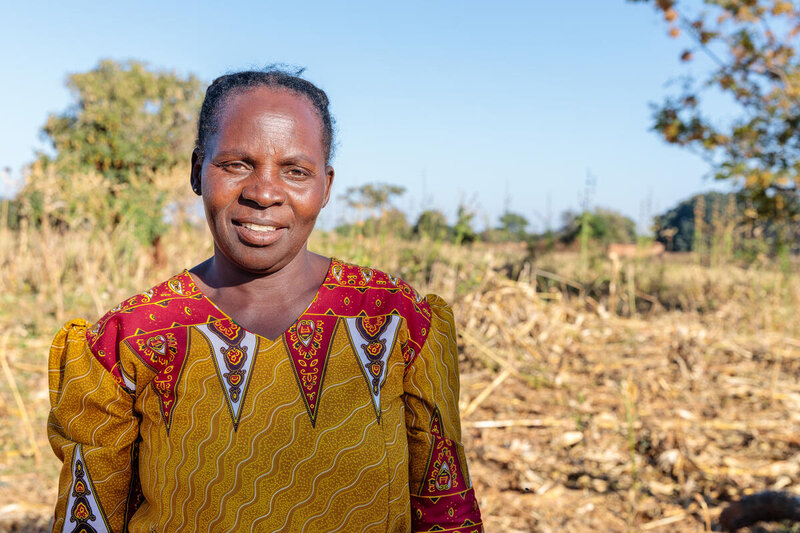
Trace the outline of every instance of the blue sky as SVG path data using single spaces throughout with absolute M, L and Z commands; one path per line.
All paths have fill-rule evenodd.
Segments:
M 393 2 L 151 2 L 0 2 L 7 16 L 0 38 L 0 63 L 4 66 L 0 88 L 0 167 L 11 167 L 13 177 L 43 144 L 39 132 L 48 114 L 66 109 L 71 98 L 63 83 L 69 73 L 90 70 L 102 58 L 144 60 L 154 67 L 195 74 L 207 81 L 227 71 L 281 62 L 306 67 L 306 77 L 328 91 L 338 126 L 335 194 L 367 182 L 386 182 L 405 186 L 408 192 L 396 203 L 414 219 L 421 208 L 441 208 L 451 219 L 462 200 L 477 210 L 478 225 L 494 224 L 506 206 L 530 219 L 534 230 L 559 225 L 561 211 L 580 208 L 588 171 L 596 181 L 590 205 L 618 209 L 645 227 L 648 215 L 657 214 L 692 194 L 722 186 L 704 178 L 710 168 L 697 156 L 665 144 L 650 130 L 650 104 L 671 92 L 666 82 L 688 72 L 678 59 L 682 44 L 666 36 L 666 27 L 650 7 L 617 0 L 576 0 Z M 320 221 L 329 226 L 346 215 L 342 201 L 329 206 Z M 702 73 L 702 63 L 687 67 Z

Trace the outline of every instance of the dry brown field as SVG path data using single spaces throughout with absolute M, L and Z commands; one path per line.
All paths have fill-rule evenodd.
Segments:
M 549 254 L 530 260 L 523 246 L 455 245 L 386 239 L 343 239 L 326 233 L 313 236 L 312 250 L 399 274 L 422 291 L 439 293 L 453 304 L 459 326 L 462 423 L 472 473 L 488 532 L 676 531 L 697 532 L 718 530 L 717 518 L 728 501 L 766 488 L 800 493 L 800 281 L 794 268 L 780 268 L 766 259 L 746 268 L 718 260 L 712 267 L 692 257 L 634 260 L 615 270 L 599 251 L 582 265 L 576 253 Z M 59 464 L 49 448 L 44 426 L 49 409 L 45 366 L 50 339 L 63 322 L 76 316 L 95 320 L 116 303 L 209 256 L 210 240 L 202 228 L 173 228 L 163 241 L 167 265 L 155 267 L 152 254 L 119 234 L 99 234 L 87 229 L 0 229 L 0 531 L 46 531 L 55 497 Z M 753 531 L 797 531 L 796 526 L 772 524 Z

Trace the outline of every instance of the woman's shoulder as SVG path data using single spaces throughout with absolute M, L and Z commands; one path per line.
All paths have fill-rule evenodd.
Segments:
M 121 385 L 131 388 L 131 384 L 126 382 L 120 368 L 119 347 L 121 342 L 134 336 L 151 333 L 157 330 L 167 328 L 178 322 L 185 322 L 188 315 L 200 316 L 197 303 L 201 302 L 202 296 L 186 270 L 149 289 L 126 299 L 107 312 L 93 324 L 83 319 L 74 319 L 69 321 L 57 332 L 50 350 L 50 368 L 61 368 L 71 359 L 84 357 L 88 352 L 108 370 Z
M 220 313 L 202 294 L 186 270 L 147 290 L 129 297 L 110 310 L 85 332 L 90 349 L 96 354 L 101 356 L 115 352 L 119 343 L 131 337 L 147 336 L 155 332 L 207 322 L 217 317 Z
M 362 301 L 361 306 L 371 302 L 375 304 L 374 310 L 370 304 L 360 311 L 368 315 L 389 313 L 403 315 L 412 314 L 418 314 L 430 319 L 430 306 L 427 298 L 400 277 L 373 267 L 353 264 L 334 258 L 331 261 L 331 266 L 323 287 L 341 293 L 357 293 L 370 295 L 366 302 Z
M 443 299 L 433 294 L 425 296 L 400 277 L 373 267 L 349 263 L 336 259 L 332 259 L 330 271 L 323 285 L 323 293 L 320 299 L 326 312 L 343 316 L 384 317 L 398 316 L 403 318 L 410 337 L 419 349 L 423 346 L 432 326 L 442 312 L 449 313 L 449 308 Z
M 129 376 L 125 374 L 125 367 L 131 375 L 131 362 L 137 360 L 158 371 L 181 346 L 187 346 L 188 326 L 210 322 L 225 317 L 202 293 L 186 270 L 165 281 L 126 299 L 110 310 L 92 325 L 83 319 L 71 320 L 57 333 L 51 348 L 50 368 L 62 368 L 70 358 L 81 358 L 90 354 L 110 373 L 119 384 L 130 391 L 134 391 L 134 385 Z M 129 346 L 133 359 L 129 360 L 123 356 L 122 346 Z

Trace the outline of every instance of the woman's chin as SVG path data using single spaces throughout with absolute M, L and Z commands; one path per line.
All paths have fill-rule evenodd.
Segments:
M 232 269 L 259 276 L 273 274 L 281 270 L 294 261 L 303 249 L 295 251 L 282 249 L 277 243 L 270 246 L 237 246 L 238 249 L 226 251 L 218 248 L 215 257 L 223 259 Z

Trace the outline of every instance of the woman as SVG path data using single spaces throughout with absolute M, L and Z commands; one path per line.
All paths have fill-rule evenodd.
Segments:
M 482 531 L 481 521 L 460 441 L 456 344 L 452 312 L 438 296 L 421 297 L 407 283 L 382 272 L 323 257 L 306 250 L 307 239 L 329 195 L 335 172 L 331 166 L 332 124 L 325 93 L 308 82 L 285 72 L 273 70 L 222 75 L 209 87 L 201 112 L 191 174 L 192 189 L 202 197 L 215 247 L 211 259 L 119 304 L 93 326 L 81 320 L 71 321 L 56 337 L 50 353 L 51 414 L 48 427 L 53 450 L 63 462 L 54 530 L 63 531 Z

